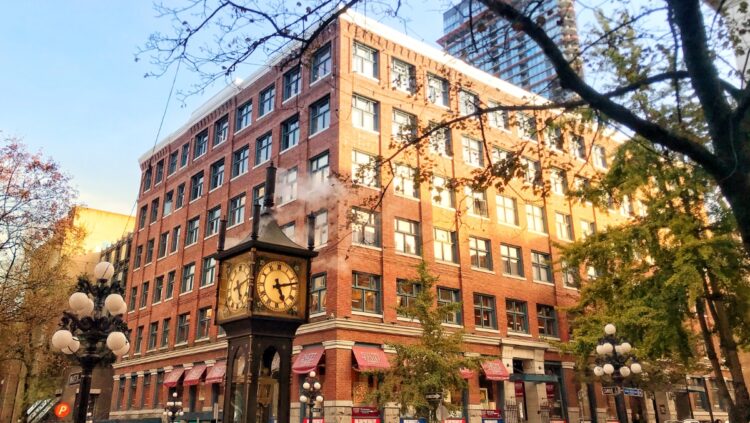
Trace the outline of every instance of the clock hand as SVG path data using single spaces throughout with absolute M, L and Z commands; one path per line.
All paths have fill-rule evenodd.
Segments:
M 284 301 L 285 297 L 281 289 L 282 286 L 287 286 L 285 285 L 281 285 L 278 278 L 275 278 L 275 283 L 273 286 L 279 293 L 279 297 L 281 301 Z

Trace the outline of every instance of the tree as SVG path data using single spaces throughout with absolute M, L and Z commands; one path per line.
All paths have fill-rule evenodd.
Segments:
M 638 349 L 639 357 L 661 365 L 651 367 L 658 379 L 674 367 L 694 367 L 702 356 L 708 357 L 720 394 L 727 403 L 731 421 L 746 421 L 750 414 L 748 393 L 738 356 L 738 346 L 750 346 L 750 331 L 745 323 L 750 316 L 750 264 L 737 238 L 734 219 L 704 170 L 686 163 L 676 154 L 664 151 L 641 140 L 634 140 L 621 146 L 609 172 L 600 183 L 578 193 L 588 200 L 601 204 L 612 198 L 637 197 L 643 204 L 645 213 L 625 225 L 609 228 L 565 248 L 563 258 L 569 267 L 594 267 L 598 276 L 587 281 L 582 286 L 580 302 L 570 313 L 574 329 L 573 348 L 584 364 L 594 349 L 604 323 L 613 321 Z M 730 397 L 722 372 L 722 363 L 726 363 L 733 380 L 735 399 Z M 701 345 L 701 352 L 694 345 Z
M 397 402 L 400 406 L 401 416 L 414 411 L 418 417 L 431 419 L 435 411 L 427 400 L 425 395 L 460 390 L 466 388 L 466 382 L 459 373 L 461 368 L 472 369 L 478 367 L 475 360 L 464 357 L 463 330 L 447 331 L 442 324 L 448 316 L 460 310 L 461 303 L 436 304 L 435 285 L 438 278 L 430 274 L 424 261 L 417 266 L 417 277 L 404 282 L 418 292 L 413 302 L 396 308 L 399 314 L 420 323 L 422 332 L 416 343 L 391 344 L 397 352 L 391 366 L 384 375 L 383 381 L 371 395 L 381 407 L 390 402 Z

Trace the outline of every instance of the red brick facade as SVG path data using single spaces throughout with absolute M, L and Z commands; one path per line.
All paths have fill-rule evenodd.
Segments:
M 296 167 L 296 199 L 275 206 L 277 221 L 282 225 L 293 222 L 296 242 L 306 244 L 305 215 L 326 211 L 327 241 L 317 247 L 320 254 L 313 262 L 313 275 L 325 275 L 325 303 L 299 331 L 296 346 L 323 345 L 326 351 L 321 361 L 325 418 L 349 417 L 353 406 L 359 405 L 359 392 L 374 380 L 353 371 L 352 345 L 363 344 L 387 348 L 388 343 L 408 341 L 418 334 L 418 324 L 397 317 L 397 280 L 416 275 L 415 266 L 424 258 L 444 289 L 457 290 L 463 308 L 457 323 L 465 329 L 467 353 L 502 359 L 509 372 L 558 378 L 549 402 L 561 404 L 552 410 L 570 421 L 577 421 L 581 407 L 571 358 L 559 355 L 539 331 L 540 306 L 563 307 L 574 303 L 578 291 L 564 282 L 555 243 L 565 242 L 555 228 L 569 225 L 574 239 L 583 236 L 582 218 L 598 227 L 623 219 L 621 211 L 600 210 L 553 193 L 541 197 L 518 177 L 501 192 L 492 187 L 468 209 L 464 188 L 440 207 L 429 180 L 418 185 L 416 199 L 409 184 L 394 180 L 392 171 L 384 165 L 376 187 L 352 186 L 331 176 L 322 183 L 311 160 L 327 152 L 330 175 L 351 176 L 354 153 L 390 157 L 400 145 L 391 138 L 394 109 L 414 116 L 420 128 L 458 115 L 461 88 L 472 91 L 482 103 L 518 104 L 535 99 L 529 94 L 355 14 L 345 15 L 323 35 L 323 41 L 311 49 L 301 68 L 301 93 L 285 101 L 285 74 L 290 68 L 272 66 L 247 81 L 227 88 L 195 114 L 196 118 L 141 159 L 144 178 L 139 196 L 139 215 L 133 242 L 134 254 L 125 301 L 133 307 L 126 317 L 133 332 L 130 354 L 116 365 L 111 419 L 159 418 L 168 394 L 162 378 L 172 371 L 225 360 L 226 344 L 209 314 L 210 325 L 200 326 L 200 310 L 212 310 L 216 298 L 215 281 L 203 281 L 205 258 L 216 251 L 217 235 L 210 230 L 211 210 L 218 206 L 222 217 L 230 215 L 232 200 L 245 193 L 243 219 L 227 229 L 227 247 L 250 233 L 253 188 L 263 183 L 268 160 L 255 165 L 258 154 L 265 159 L 265 150 L 256 148 L 265 134 L 271 132 L 271 158 L 281 174 Z M 517 402 L 530 421 L 537 421 L 542 403 L 547 401 L 547 384 L 522 375 L 519 382 L 491 382 L 480 372 L 470 379 L 468 393 L 450 398 L 463 406 L 462 418 L 477 423 L 483 410 Z M 549 180 L 551 166 L 566 171 L 569 186 L 576 174 L 591 175 L 596 171 L 587 159 L 574 159 L 567 135 L 563 150 L 552 149 L 541 132 L 536 143 L 519 135 L 520 116 L 511 116 L 507 129 L 486 126 L 487 145 L 517 151 L 524 145 L 523 157 L 540 162 L 542 179 Z M 411 148 L 396 155 L 393 164 L 432 169 L 436 176 L 467 177 L 477 169 L 466 160 L 491 160 L 492 151 L 481 151 L 472 157 L 472 143 L 464 147 L 464 137 L 480 138 L 479 121 L 475 119 L 451 129 L 450 156 L 436 154 L 426 147 L 417 154 Z M 222 405 L 223 386 L 203 383 L 182 389 L 180 381 L 177 386 L 191 418 L 210 419 L 214 401 Z M 372 233 L 348 224 L 353 208 L 382 193 Z M 448 106 L 436 105 L 428 92 L 428 74 L 444 78 L 450 86 Z M 311 135 L 311 113 L 320 100 L 329 99 L 328 127 Z M 282 151 L 283 123 L 294 116 L 299 116 L 299 144 Z M 409 65 L 416 82 L 404 90 L 394 87 L 394 59 Z M 360 300 L 353 296 L 354 272 L 378 277 L 366 280 L 380 286 Z M 510 334 L 506 306 L 508 298 L 525 308 L 525 325 L 520 322 Z M 454 233 L 456 249 L 439 249 L 445 260 L 436 259 L 436 228 Z M 330 47 L 330 73 L 312 79 L 318 50 Z M 361 129 L 371 122 L 352 106 L 356 95 L 374 103 L 374 127 Z M 526 205 L 540 206 L 546 230 L 529 231 Z M 370 61 L 354 60 L 354 42 L 367 47 L 364 58 L 375 58 L 373 77 L 353 71 L 370 65 Z M 249 146 L 248 170 L 232 178 L 234 157 L 245 146 Z M 252 100 L 252 124 L 235 132 L 240 107 Z M 259 118 L 263 92 L 274 85 L 273 110 Z M 516 223 L 499 222 L 499 194 L 516 201 L 504 217 Z M 224 159 L 223 182 L 212 190 L 212 165 Z M 556 312 L 556 336 L 565 341 L 568 331 L 565 316 Z M 203 192 L 191 201 L 192 177 L 203 171 Z M 214 145 L 223 118 L 230 122 L 227 139 Z M 199 218 L 196 241 L 187 241 L 191 219 Z M 180 317 L 189 314 L 187 340 L 181 341 Z M 195 158 L 195 151 L 205 130 L 207 134 L 206 152 Z M 592 154 L 592 134 L 582 134 L 586 155 Z M 380 410 L 389 422 L 398 416 L 396 408 Z M 555 263 L 552 280 L 547 282 L 546 258 Z M 514 249 L 520 249 L 521 271 L 512 265 Z M 183 279 L 187 282 L 194 262 L 192 288 L 182 292 Z M 184 204 L 177 208 L 178 186 L 184 184 Z M 483 310 L 488 317 L 479 328 L 474 317 Z M 181 167 L 183 145 L 189 145 L 187 163 Z M 172 211 L 164 212 L 166 197 L 172 192 Z M 167 299 L 170 272 L 174 272 L 172 295 Z M 179 226 L 179 239 L 172 253 L 172 237 Z M 278 178 L 276 193 L 283 193 L 285 180 Z M 160 249 L 160 237 L 169 232 L 164 251 Z M 299 404 L 293 404 L 293 421 L 299 418 Z M 170 170 L 170 157 L 178 157 L 175 171 Z M 610 152 L 613 142 L 598 141 Z M 298 392 L 299 379 L 294 378 L 292 392 Z M 410 221 L 397 229 L 396 219 Z M 479 301 L 487 307 L 478 311 L 474 301 Z M 164 336 L 164 320 L 168 318 L 168 336 Z M 486 240 L 488 260 L 481 251 Z M 142 326 L 141 342 L 134 339 Z M 558 222 L 557 212 L 569 218 Z M 156 323 L 155 339 L 149 332 Z

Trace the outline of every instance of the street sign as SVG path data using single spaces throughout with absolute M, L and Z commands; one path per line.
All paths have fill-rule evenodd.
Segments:
M 442 398 L 442 394 L 440 393 L 430 393 L 432 394 L 427 394 L 425 395 L 425 399 L 429 401 L 430 400 L 441 400 Z
M 81 372 L 74 372 L 76 373 L 71 373 L 68 378 L 68 385 L 76 385 L 80 384 L 81 376 Z
M 59 418 L 64 418 L 70 414 L 71 410 L 71 408 L 69 404 L 65 402 L 59 402 L 54 408 L 54 414 Z
M 607 395 L 614 396 L 620 394 L 622 391 L 619 387 L 615 386 L 604 386 L 606 387 L 602 387 L 602 393 L 603 395 Z
M 639 388 L 625 387 L 623 390 L 624 395 L 628 396 L 639 397 L 643 397 L 643 390 Z

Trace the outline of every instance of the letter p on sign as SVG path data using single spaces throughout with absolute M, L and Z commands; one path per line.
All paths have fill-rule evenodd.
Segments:
M 69 404 L 65 402 L 59 402 L 54 408 L 54 414 L 59 418 L 63 418 L 69 415 L 71 411 L 71 408 Z

